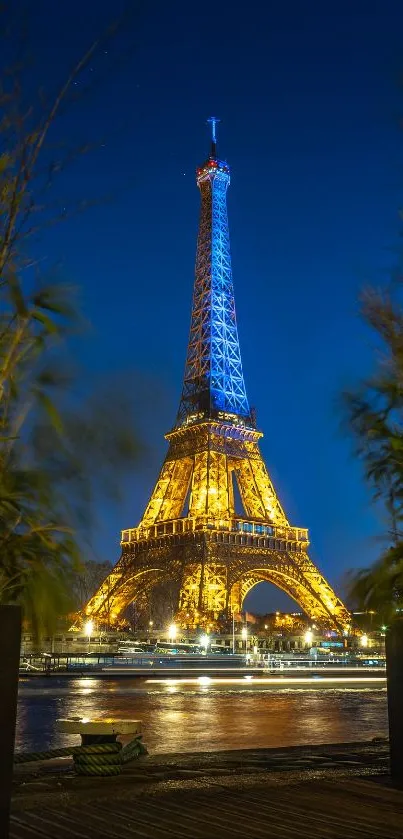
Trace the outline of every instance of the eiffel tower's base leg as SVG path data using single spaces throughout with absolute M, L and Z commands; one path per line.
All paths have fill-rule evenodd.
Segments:
M 230 614 L 237 614 L 241 613 L 242 609 L 242 586 L 241 581 L 234 583 L 231 589 L 229 598 Z
M 203 562 L 196 564 L 185 565 L 180 596 L 179 609 L 176 619 L 181 626 L 191 628 L 200 627 L 212 629 L 228 617 L 228 570 L 226 566 L 218 563 Z

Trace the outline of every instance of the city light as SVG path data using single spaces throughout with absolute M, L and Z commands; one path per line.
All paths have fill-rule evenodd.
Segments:
M 88 652 L 90 652 L 91 642 L 91 636 L 94 629 L 94 621 L 90 619 L 84 624 L 84 632 L 88 639 Z
M 94 626 L 94 621 L 90 619 L 84 625 L 84 632 L 87 637 L 90 638 L 93 632 Z
M 243 627 L 241 631 L 242 639 L 245 640 L 247 639 L 247 627 Z
M 311 644 L 313 640 L 313 632 L 310 630 L 306 631 L 306 632 L 304 636 L 304 639 L 307 644 Z
M 365 634 L 360 637 L 360 645 L 363 647 L 367 647 L 368 645 L 369 640 L 367 635 Z
M 168 632 L 168 636 L 171 641 L 173 641 L 176 639 L 177 635 L 177 627 L 175 624 L 171 624 L 169 627 Z
M 210 642 L 209 636 L 207 634 L 203 634 L 200 638 L 200 644 L 206 651 Z
M 151 629 L 153 625 L 153 621 L 151 619 L 149 622 L 149 626 Z

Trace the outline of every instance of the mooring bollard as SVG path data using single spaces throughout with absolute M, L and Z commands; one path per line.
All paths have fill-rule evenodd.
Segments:
M 141 720 L 124 720 L 72 718 L 56 720 L 58 729 L 61 733 L 80 734 L 81 738 L 81 746 L 71 749 L 76 773 L 82 775 L 91 775 L 108 776 L 120 774 L 123 764 L 132 760 L 147 752 L 141 740 Z M 132 735 L 133 739 L 125 746 L 115 738 L 120 735 Z

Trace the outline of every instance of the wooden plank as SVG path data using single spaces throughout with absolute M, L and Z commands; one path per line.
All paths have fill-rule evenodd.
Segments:
M 74 823 L 70 820 L 65 825 L 59 811 L 55 814 L 43 807 L 40 811 L 34 810 L 27 811 L 24 813 L 18 812 L 18 819 L 19 823 L 35 831 L 34 835 L 40 837 L 58 837 L 58 839 L 71 839 L 74 835 L 74 839 L 90 839 L 84 817 L 81 821 L 81 830 L 73 830 Z
M 186 803 L 182 796 L 181 801 L 168 800 L 165 805 L 166 814 L 174 817 L 174 821 L 181 819 L 185 826 L 187 836 L 204 837 L 207 823 L 212 832 L 214 827 L 217 836 L 221 836 L 231 823 L 232 836 L 245 836 L 245 826 L 239 824 L 238 815 L 233 813 L 228 806 L 228 802 L 223 803 L 221 795 L 211 797 L 208 807 L 208 812 L 201 818 L 202 807 L 206 804 L 205 798 L 200 801 L 192 798 Z M 258 837 L 267 837 L 267 827 L 261 824 L 256 816 L 252 812 L 248 814 L 248 826 L 249 834 Z M 243 812 L 241 821 L 242 823 L 245 815 Z M 195 832 L 198 827 L 198 833 Z
M 114 822 L 114 818 L 110 818 L 108 828 L 100 834 L 99 825 L 93 824 L 93 820 L 87 813 L 87 804 L 84 811 L 80 808 L 70 808 L 67 810 L 45 810 L 41 816 L 51 827 L 53 831 L 49 835 L 58 839 L 71 839 L 71 837 L 79 839 L 100 839 L 100 835 L 114 839 L 119 839 L 119 834 L 115 828 Z
M 85 805 L 86 814 L 86 818 L 92 818 L 94 825 L 100 825 L 102 828 L 101 836 L 109 836 L 108 831 L 112 823 L 120 839 L 132 839 L 133 833 L 131 824 L 128 820 L 126 814 L 119 813 L 119 799 L 108 807 L 107 807 L 98 802 Z
M 242 838 L 255 839 L 271 836 L 276 839 L 310 839 L 314 836 L 326 839 L 403 839 L 403 793 L 372 781 L 352 778 L 342 780 L 335 777 L 330 781 L 306 781 L 298 784 L 276 785 L 271 784 L 240 788 L 224 788 L 217 786 L 194 790 L 164 790 L 159 793 L 134 795 L 131 790 L 120 791 L 117 799 L 112 788 L 105 789 L 105 797 L 100 801 L 92 801 L 84 806 L 71 804 L 59 811 L 54 808 L 15 813 L 12 818 L 12 839 L 80 839 L 116 839 L 205 839 L 212 836 L 228 839 Z
M 332 839 L 334 835 L 334 825 L 329 822 L 328 815 L 318 810 L 309 814 L 295 803 L 292 790 L 288 789 L 288 796 L 277 796 L 277 791 L 273 791 L 273 795 L 265 799 L 248 796 L 245 801 L 242 797 L 242 804 L 245 809 L 257 811 L 261 820 L 266 826 L 274 824 L 282 828 L 283 832 L 280 836 L 290 837 L 295 829 L 295 825 L 298 824 L 299 836 L 317 836 L 321 839 Z M 338 835 L 343 835 L 346 825 L 345 819 L 339 819 L 337 823 Z M 351 839 L 358 839 L 362 836 L 361 832 L 355 831 L 351 835 Z
M 19 818 L 20 814 L 17 817 L 12 815 L 10 821 L 10 832 L 9 834 L 12 839 L 43 839 L 47 836 L 35 826 L 31 826 L 30 824 Z
M 357 804 L 353 807 L 346 807 L 345 799 L 341 798 L 336 801 L 331 796 L 325 795 L 319 796 L 316 792 L 314 798 L 311 794 L 308 801 L 305 793 L 294 794 L 291 806 L 287 804 L 287 797 L 281 799 L 288 812 L 293 814 L 293 821 L 307 825 L 314 835 L 320 835 L 322 839 L 327 837 L 344 836 L 346 831 L 351 839 L 357 839 L 364 836 L 368 839 L 376 839 L 379 835 L 378 829 L 374 824 L 374 819 L 361 816 L 357 819 Z M 275 808 L 272 808 L 271 819 L 276 819 Z M 384 820 L 380 821 L 384 826 Z
M 189 835 L 184 826 L 182 817 L 179 823 L 173 824 L 161 802 L 165 800 L 165 796 L 149 799 L 147 807 L 144 801 L 134 808 L 131 804 L 119 802 L 119 812 L 125 813 L 127 818 L 132 818 L 133 834 L 131 835 L 136 836 L 135 830 L 138 824 L 145 831 L 150 831 L 150 826 L 152 826 L 152 834 L 146 832 L 143 834 L 148 836 L 152 835 L 161 839 L 172 837 L 188 836 Z M 184 813 L 186 808 L 186 804 L 184 800 Z

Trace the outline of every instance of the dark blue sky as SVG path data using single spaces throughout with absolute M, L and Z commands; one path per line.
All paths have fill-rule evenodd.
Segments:
M 90 378 L 119 373 L 137 393 L 139 421 L 151 450 L 149 459 L 125 486 L 125 502 L 118 510 L 103 509 L 95 549 L 100 558 L 117 559 L 119 528 L 137 524 L 165 453 L 163 434 L 173 424 L 180 394 L 189 322 L 199 204 L 194 172 L 209 150 L 205 118 L 212 113 L 220 115 L 219 152 L 231 165 L 232 181 L 228 196 L 234 279 L 240 339 L 248 394 L 265 435 L 261 448 L 290 521 L 311 528 L 312 556 L 335 585 L 347 568 L 374 560 L 379 550 L 378 523 L 349 442 L 340 432 L 339 392 L 368 370 L 373 339 L 358 319 L 357 295 L 364 282 L 385 282 L 397 240 L 403 154 L 397 120 L 403 111 L 399 85 L 403 72 L 403 6 L 400 0 L 326 0 L 203 4 L 174 2 L 142 3 L 114 42 L 101 51 L 78 84 L 85 85 L 90 72 L 107 76 L 98 89 L 66 114 L 57 131 L 66 141 L 102 139 L 102 147 L 82 160 L 59 187 L 70 197 L 112 195 L 110 200 L 46 234 L 46 261 L 61 261 L 65 276 L 83 289 L 83 308 L 93 327 L 79 348 Z M 30 30 L 37 62 L 32 75 L 51 89 L 95 36 L 126 5 L 118 0 L 100 0 L 96 3 L 38 0 Z M 263 610 L 282 606 L 286 600 L 259 587 L 249 598 L 249 606 Z

